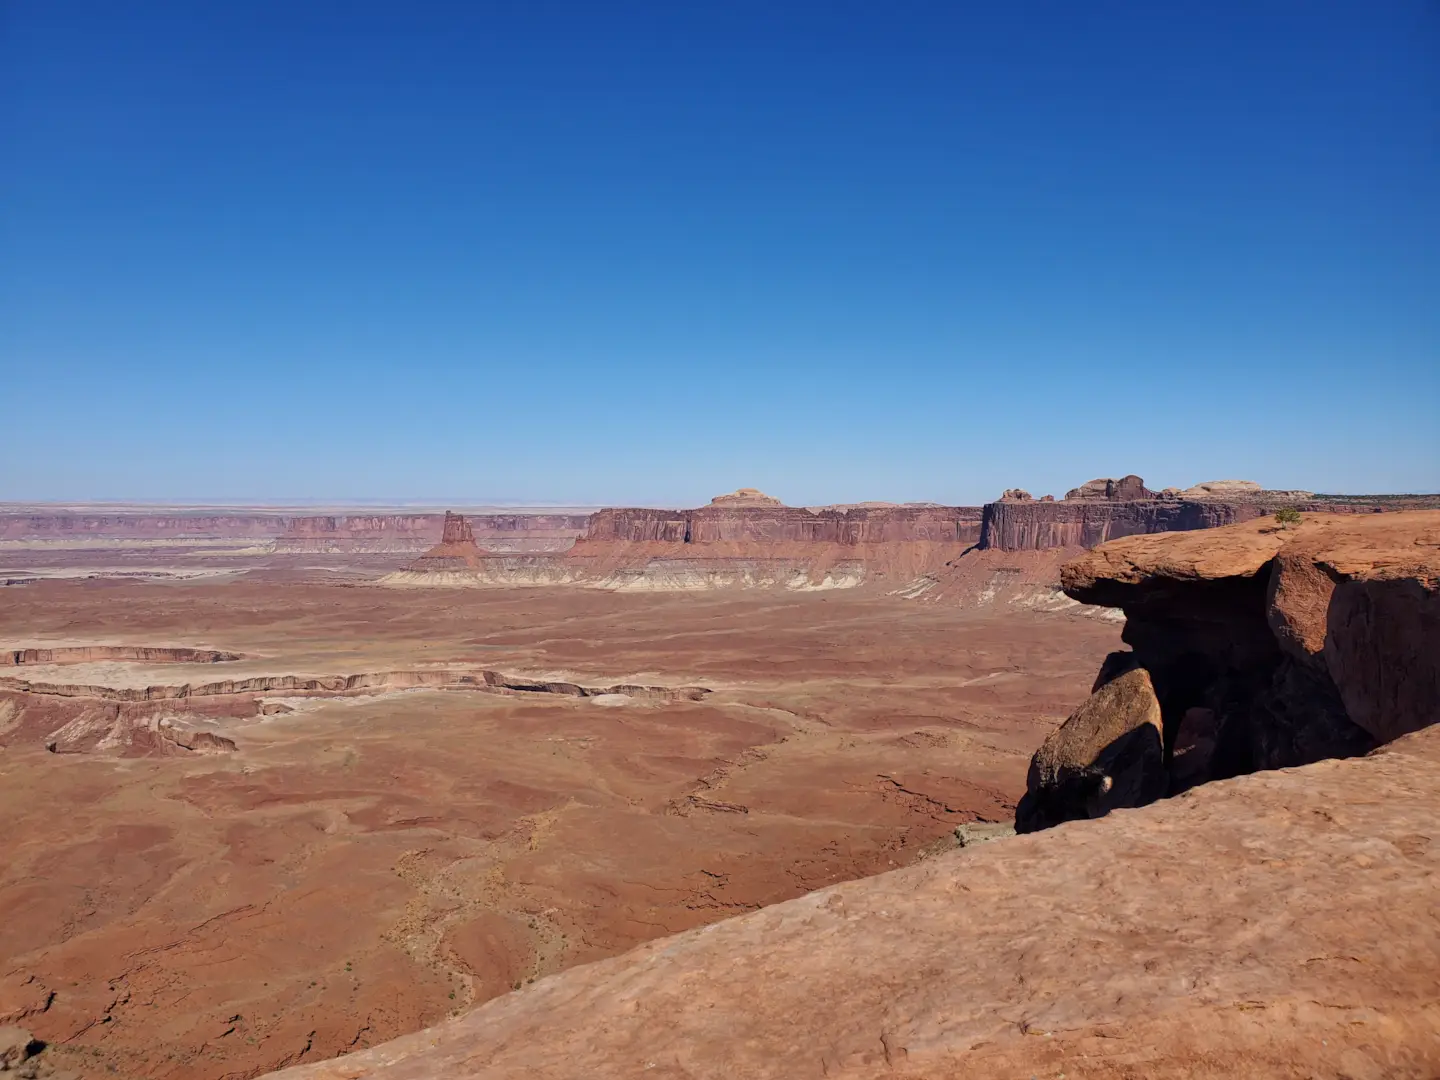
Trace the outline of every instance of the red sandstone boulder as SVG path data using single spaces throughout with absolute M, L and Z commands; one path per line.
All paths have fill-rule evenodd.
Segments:
M 1031 761 L 1026 794 L 1016 811 L 1016 830 L 1029 833 L 1070 820 L 1099 817 L 1116 808 L 1142 806 L 1166 794 L 1167 780 L 1163 762 L 1162 711 L 1148 672 L 1129 663 L 1129 669 L 1107 681 L 1041 745 Z

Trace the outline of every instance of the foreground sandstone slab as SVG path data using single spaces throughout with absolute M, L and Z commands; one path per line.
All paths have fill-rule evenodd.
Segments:
M 830 888 L 554 976 L 442 1025 L 359 1054 L 279 1074 L 290 1080 L 453 1078 L 804 1078 L 1065 1076 L 1076 1077 L 1432 1077 L 1440 1065 L 1440 731 L 1433 727 L 1362 758 L 1263 773 L 1207 785 L 1165 802 L 955 852 L 900 871 Z

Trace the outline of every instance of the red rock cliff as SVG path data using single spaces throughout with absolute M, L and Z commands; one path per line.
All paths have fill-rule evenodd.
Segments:
M 1063 567 L 1065 593 L 1084 603 L 1123 608 L 1127 619 L 1123 639 L 1134 651 L 1110 654 L 1097 677 L 1094 693 L 1036 753 L 1016 823 L 1022 832 L 1146 803 L 1215 779 L 1360 754 L 1440 719 L 1440 510 L 1373 515 L 1305 514 L 1296 528 L 1282 528 L 1272 521 L 1255 521 L 1207 533 L 1133 537 L 1098 547 Z
M 583 542 L 662 542 L 679 544 L 732 543 L 768 544 L 787 542 L 846 544 L 913 541 L 928 541 L 970 544 L 979 539 L 982 510 L 977 507 L 892 507 L 813 512 L 802 508 L 711 506 L 688 510 L 665 510 L 634 508 L 601 509 L 592 517 Z
M 1215 528 L 1270 515 L 1284 505 L 1304 512 L 1353 513 L 1440 508 L 1440 495 L 1329 496 L 1298 492 L 1275 492 L 1236 482 L 1199 486 L 1188 491 L 1205 493 L 1194 497 L 1186 493 L 1156 495 L 1145 488 L 1142 479 L 1133 475 L 1117 480 L 1095 480 L 1069 492 L 1064 501 L 1035 501 L 1017 497 L 1014 491 L 985 506 L 978 547 L 1006 551 L 1042 550 L 1061 547 L 1093 547 L 1104 542 L 1133 535 Z M 1208 497 L 1211 487 L 1222 497 Z

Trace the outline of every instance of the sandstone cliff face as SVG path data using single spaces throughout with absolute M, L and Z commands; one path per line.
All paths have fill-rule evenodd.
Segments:
M 1281 506 L 1293 507 L 1303 512 L 1361 514 L 1440 507 L 1440 496 L 1316 496 L 1301 492 L 1270 492 L 1239 482 L 1212 482 L 1201 495 L 1174 492 L 1158 495 L 1145 489 L 1138 476 L 1119 480 L 1094 481 L 1070 492 L 1063 502 L 1016 499 L 1014 491 L 984 507 L 979 546 L 983 549 L 1018 551 L 1065 547 L 1090 547 L 1122 537 L 1161 532 L 1209 529 L 1271 516 Z
M 833 887 L 552 976 L 440 1025 L 369 1050 L 278 1074 L 288 1080 L 709 1080 L 1068 1077 L 1072 1080 L 1267 1077 L 1425 1079 L 1440 1074 L 1440 1009 L 1434 992 L 1440 944 L 1440 727 L 1401 739 L 1373 756 L 1227 780 L 1137 811 L 970 847 L 891 873 Z
M 284 532 L 274 540 L 274 550 L 283 553 L 376 553 L 422 550 L 435 540 L 441 525 L 439 515 L 323 515 L 290 518 Z
M 1085 501 L 1070 499 L 1055 502 L 1005 500 L 985 505 L 979 547 L 1013 551 L 1068 547 L 1091 547 L 1109 540 L 1136 534 L 1213 528 L 1253 518 L 1265 512 L 1264 507 L 1238 504 L 1147 500 L 1136 502 L 1112 501 Z
M 551 556 L 472 551 L 462 545 L 442 545 L 404 571 L 385 577 L 384 584 L 399 586 L 581 585 L 612 590 L 694 590 L 733 587 L 781 587 L 800 590 L 854 587 L 866 583 L 887 583 L 898 587 L 955 559 L 979 539 L 980 508 L 907 506 L 819 511 L 779 506 L 713 505 L 691 510 L 612 508 L 596 512 L 584 533 L 565 554 Z M 446 576 L 428 576 L 429 571 L 446 571 Z
M 0 513 L 0 541 L 167 541 L 245 539 L 271 542 L 278 552 L 313 553 L 330 551 L 419 552 L 440 540 L 445 520 L 440 514 L 295 514 L 272 512 L 185 513 L 134 511 L 110 514 L 75 512 L 46 514 Z M 503 546 L 565 547 L 586 530 L 589 514 L 515 512 L 473 515 L 468 519 L 477 536 L 503 539 Z
M 0 515 L 0 540 L 119 538 L 268 538 L 280 535 L 288 528 L 291 518 L 285 515 L 257 513 L 187 514 L 158 512 L 154 513 L 64 513 L 42 514 L 8 513 Z
M 1135 537 L 1101 546 L 1063 567 L 1065 593 L 1084 603 L 1122 608 L 1127 619 L 1123 639 L 1134 651 L 1110 657 L 1097 682 L 1097 695 L 1061 728 L 1072 745 L 1113 711 L 1096 702 L 1115 673 L 1130 666 L 1148 673 L 1161 711 L 1166 775 L 1159 787 L 1174 792 L 1214 779 L 1356 754 L 1440 720 L 1440 511 L 1420 511 L 1378 515 L 1308 515 L 1292 530 L 1262 520 L 1208 532 Z M 1086 784 L 1033 774 L 1030 788 L 1016 815 L 1022 832 L 1091 814 L 1091 790 L 1111 775 L 1097 760 L 1075 763 Z M 1160 791 L 1136 795 L 1131 806 L 1152 800 Z
M 814 511 L 801 508 L 709 506 L 697 509 L 672 511 L 636 508 L 603 509 L 592 516 L 583 543 L 662 541 L 668 543 L 693 544 L 732 542 L 767 544 L 790 542 L 844 544 L 907 541 L 927 541 L 971 544 L 978 540 L 982 509 L 973 507 L 901 507 Z

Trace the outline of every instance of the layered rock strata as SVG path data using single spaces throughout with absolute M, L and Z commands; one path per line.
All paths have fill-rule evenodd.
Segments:
M 732 493 L 715 496 L 711 501 L 711 506 L 750 507 L 778 507 L 784 505 L 782 501 L 766 494 L 754 488 L 741 488 Z
M 1294 491 L 1269 491 L 1250 481 L 1212 481 L 1183 490 L 1168 488 L 1158 494 L 1147 489 L 1139 476 L 1130 475 L 1120 479 L 1097 479 L 1069 491 L 1063 501 L 1035 500 L 1022 490 L 1013 489 L 984 507 L 979 548 L 1009 551 L 1040 550 L 1065 547 L 1086 548 L 1127 536 L 1164 532 L 1210 529 L 1273 515 L 1280 507 L 1292 507 L 1302 512 L 1364 514 L 1386 511 L 1440 508 L 1440 495 L 1330 496 Z
M 205 682 L 116 685 L 109 683 L 63 682 L 0 676 L 0 751 L 13 745 L 38 744 L 57 754 L 90 754 L 135 757 L 235 751 L 235 741 L 210 728 L 217 723 L 238 722 L 291 711 L 290 707 L 267 699 L 276 694 L 288 698 L 360 696 L 419 689 L 436 689 L 506 695 L 551 695 L 649 702 L 700 701 L 711 692 L 707 687 L 624 684 L 589 686 L 562 680 L 531 678 L 488 669 L 434 668 L 323 675 L 262 675 Z
M 127 540 L 151 544 L 253 539 L 278 553 L 309 554 L 420 553 L 440 540 L 445 521 L 441 513 L 300 514 L 258 511 L 199 513 L 138 510 L 118 513 L 70 512 L 36 513 L 0 512 L 0 541 L 41 543 L 86 543 L 122 546 Z M 560 551 L 586 530 L 588 513 L 506 512 L 469 515 L 468 520 L 475 534 L 499 551 Z
M 1207 532 L 1138 537 L 1108 543 L 1067 564 L 1061 572 L 1065 593 L 1082 603 L 1124 610 L 1127 652 L 1111 654 L 1097 678 L 1095 694 L 1037 752 L 1016 821 L 1021 832 L 1144 803 L 1212 780 L 1362 753 L 1440 720 L 1440 510 L 1362 516 L 1306 515 L 1294 529 L 1261 520 Z M 1123 744 L 1156 711 L 1161 719 L 1159 752 L 1126 756 Z M 1134 688 L 1118 700 L 1115 688 L 1143 674 L 1149 690 Z
M 386 577 L 383 583 L 400 586 L 577 584 L 612 590 L 675 590 L 749 586 L 774 586 L 795 589 L 828 589 L 889 582 L 897 587 L 944 566 L 974 545 L 979 535 L 981 509 L 961 507 L 892 507 L 818 511 L 769 504 L 737 505 L 721 502 L 697 509 L 611 508 L 593 514 L 585 534 L 562 556 L 531 556 L 473 551 L 468 547 L 438 548 L 403 571 Z

